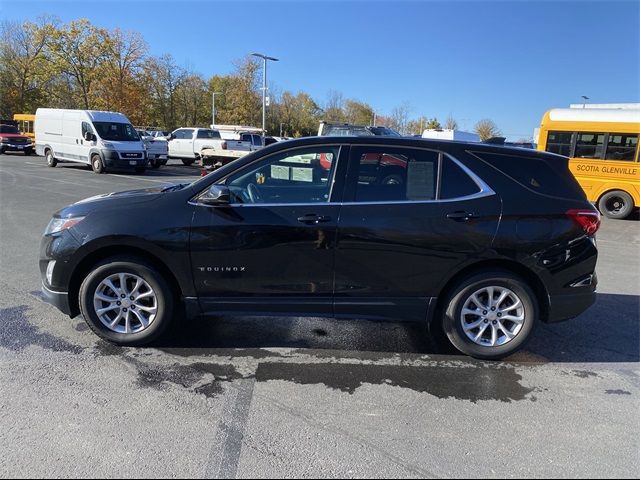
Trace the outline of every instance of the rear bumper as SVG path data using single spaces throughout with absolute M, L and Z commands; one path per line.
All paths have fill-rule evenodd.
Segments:
M 67 292 L 59 292 L 53 291 L 47 288 L 43 282 L 41 289 L 44 301 L 54 306 L 59 310 L 67 315 L 71 316 L 71 309 L 69 303 L 69 297 Z
M 587 291 L 572 294 L 558 295 L 550 297 L 549 313 L 547 321 L 550 323 L 560 322 L 574 318 L 581 314 L 596 302 L 596 295 L 595 288 L 583 288 Z

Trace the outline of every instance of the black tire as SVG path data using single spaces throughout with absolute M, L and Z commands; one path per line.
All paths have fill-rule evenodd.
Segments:
M 155 159 L 150 162 L 150 163 L 153 169 L 158 169 L 161 165 L 162 164 L 160 160 L 156 159 Z
M 5 149 L 2 147 L 0 147 L 0 155 L 6 154 L 5 153 Z
M 441 321 L 444 333 L 453 346 L 462 353 L 476 358 L 489 360 L 500 359 L 512 354 L 524 346 L 531 337 L 539 320 L 539 310 L 537 297 L 533 291 L 523 279 L 509 272 L 497 270 L 474 274 L 460 281 L 444 299 Z M 521 301 L 524 311 L 524 320 L 520 329 L 511 340 L 502 345 L 490 346 L 480 345 L 468 337 L 463 328 L 462 311 L 464 305 L 474 292 L 492 286 L 507 289 L 514 293 Z M 504 319 L 486 320 L 478 327 L 478 331 L 486 324 L 492 328 L 491 324 L 502 321 L 515 325 Z M 475 316 L 471 315 L 471 319 L 482 320 L 484 314 L 479 310 L 479 315 Z M 488 315 L 498 315 L 494 312 Z
M 46 161 L 48 167 L 52 167 L 50 168 L 56 167 L 57 163 L 58 163 L 53 154 L 52 150 L 48 149 L 45 153 L 45 157 Z
M 605 217 L 613 219 L 623 219 L 628 217 L 633 211 L 635 207 L 633 197 L 625 191 L 615 190 L 606 193 L 598 200 L 598 209 Z
M 102 159 L 99 154 L 93 154 L 91 157 L 91 166 L 93 171 L 97 174 L 101 174 L 105 172 L 106 170 Z
M 195 161 L 195 159 L 182 159 L 182 163 L 186 166 L 188 166 L 192 165 Z
M 137 174 L 142 174 L 146 171 L 146 167 L 137 167 L 136 166 L 135 171 Z
M 174 296 L 168 283 L 154 267 L 140 258 L 120 256 L 107 259 L 94 266 L 82 283 L 79 293 L 79 303 L 81 312 L 88 326 L 100 337 L 112 343 L 125 346 L 141 346 L 146 345 L 158 339 L 166 330 L 174 317 Z M 152 288 L 157 300 L 157 314 L 148 327 L 136 333 L 119 333 L 108 328 L 99 318 L 94 306 L 94 295 L 101 282 L 111 275 L 120 273 L 133 274 L 143 279 Z
M 168 160 L 164 159 L 166 160 L 162 160 L 161 163 L 163 166 L 167 164 Z
M 30 156 L 33 152 L 33 150 L 31 149 L 25 149 L 23 152 L 25 156 Z

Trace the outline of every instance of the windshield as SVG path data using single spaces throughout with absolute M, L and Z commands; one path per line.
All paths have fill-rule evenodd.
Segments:
M 0 125 L 0 133 L 17 134 L 19 133 L 18 128 L 13 126 L 7 125 Z
M 397 132 L 389 128 L 385 127 L 371 127 L 370 129 L 375 135 L 400 137 L 401 135 Z
M 120 141 L 138 141 L 139 137 L 134 128 L 130 124 L 126 123 L 104 122 L 93 122 L 94 127 L 101 139 L 105 140 Z

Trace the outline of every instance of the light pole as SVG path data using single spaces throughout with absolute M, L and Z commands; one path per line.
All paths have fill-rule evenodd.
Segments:
M 263 136 L 267 135 L 266 134 L 266 101 L 267 79 L 267 60 L 276 61 L 280 61 L 276 58 L 267 56 L 263 54 L 259 53 L 252 53 L 252 55 L 263 59 L 263 77 L 262 100 L 262 126 Z
M 212 128 L 214 128 L 215 124 L 215 96 L 218 94 L 222 94 L 222 92 L 212 92 Z
M 580 96 L 583 98 L 583 109 L 585 108 L 586 104 L 586 100 L 589 100 L 589 97 L 584 95 Z
M 283 129 L 283 123 L 280 123 L 280 137 L 282 137 Z

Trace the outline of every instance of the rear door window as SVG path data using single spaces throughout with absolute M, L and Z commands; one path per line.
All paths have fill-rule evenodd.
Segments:
M 439 152 L 406 148 L 368 147 L 351 147 L 351 162 L 353 170 L 350 176 L 354 191 L 353 195 L 356 202 L 428 201 L 436 198 L 437 177 L 439 156 Z

